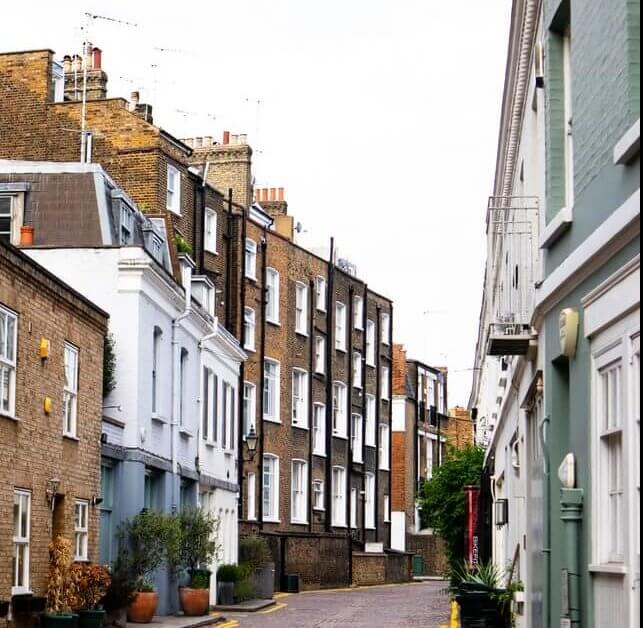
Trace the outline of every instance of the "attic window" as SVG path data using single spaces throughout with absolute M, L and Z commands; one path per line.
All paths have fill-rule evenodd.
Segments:
M 20 229 L 23 225 L 24 198 L 24 194 L 0 194 L 0 241 L 10 244 L 19 245 L 21 236 Z
M 150 238 L 150 252 L 157 262 L 162 263 L 162 245 L 163 243 L 161 239 L 154 235 Z
M 122 203 L 121 206 L 121 245 L 128 245 L 132 243 L 134 231 L 134 213 L 128 206 Z

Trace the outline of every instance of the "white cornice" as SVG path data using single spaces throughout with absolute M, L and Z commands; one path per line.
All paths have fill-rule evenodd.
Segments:
M 640 137 L 641 127 L 640 118 L 625 134 L 615 147 L 614 152 L 614 163 L 618 165 L 627 165 L 632 162 L 637 155 L 640 155 Z

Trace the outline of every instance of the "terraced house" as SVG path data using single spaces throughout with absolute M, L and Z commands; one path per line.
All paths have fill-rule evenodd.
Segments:
M 390 546 L 391 418 L 393 304 L 357 277 L 351 263 L 337 259 L 332 247 L 323 257 L 297 246 L 283 190 L 253 190 L 252 151 L 245 136 L 226 134 L 220 143 L 208 137 L 181 141 L 154 124 L 150 106 L 140 104 L 137 93 L 130 100 L 106 99 L 106 80 L 100 51 L 94 52 L 89 62 L 92 96 L 87 104 L 85 159 L 98 163 L 150 221 L 160 221 L 167 245 L 167 271 L 180 279 L 185 263 L 192 267 L 191 275 L 201 278 L 214 314 L 249 357 L 237 382 L 235 404 L 242 411 L 243 423 L 235 433 L 238 461 L 232 478 L 240 493 L 239 513 L 242 534 L 257 531 L 270 537 L 279 575 L 300 574 L 303 588 L 350 585 L 354 562 L 371 558 L 402 564 L 407 558 L 385 553 Z M 77 133 L 60 134 L 60 128 L 81 130 L 81 108 L 74 85 L 74 61 L 68 58 L 58 67 L 50 51 L 0 55 L 0 114 L 6 122 L 0 130 L 0 158 L 65 161 L 77 160 L 81 143 Z M 201 439 L 205 438 L 209 410 L 201 404 Z M 198 394 L 205 399 L 207 379 Z
M 640 617 L 640 1 L 515 0 L 514 5 L 495 185 L 488 209 L 488 264 L 471 407 L 478 413 L 481 441 L 488 446 L 487 470 L 496 504 L 487 511 L 493 523 L 489 533 L 493 558 L 500 567 L 511 564 L 511 577 L 525 581 L 526 595 L 518 603 L 518 626 L 638 626 Z

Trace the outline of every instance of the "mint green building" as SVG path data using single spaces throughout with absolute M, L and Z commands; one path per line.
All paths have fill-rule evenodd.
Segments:
M 547 626 L 620 627 L 640 626 L 640 0 L 546 0 L 543 8 L 546 153 L 545 170 L 546 224 L 543 236 L 544 281 L 537 292 L 534 320 L 543 325 L 546 453 L 550 464 L 545 479 L 545 537 L 544 614 Z M 568 463 L 557 473 L 569 453 Z

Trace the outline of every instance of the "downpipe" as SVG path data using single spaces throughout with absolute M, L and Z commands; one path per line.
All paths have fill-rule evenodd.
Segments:
M 540 436 L 543 449 L 543 470 L 544 474 L 543 491 L 544 514 L 545 518 L 543 534 L 543 550 L 545 562 L 545 582 L 543 604 L 543 614 L 545 621 L 545 625 L 549 625 L 551 610 L 551 561 L 552 557 L 551 542 L 551 521 L 549 512 L 550 508 L 551 490 L 550 482 L 551 478 L 551 462 L 549 446 L 549 428 L 551 421 L 551 415 L 545 416 L 540 425 Z

